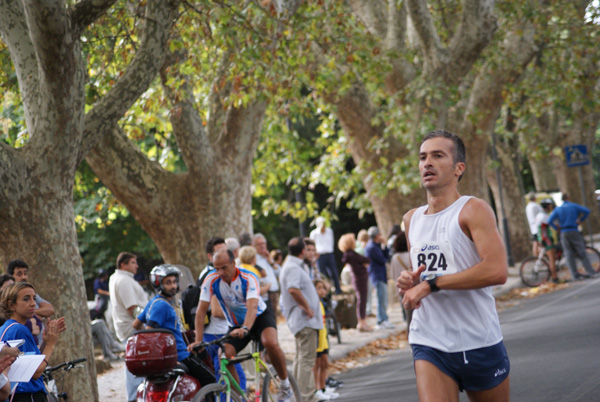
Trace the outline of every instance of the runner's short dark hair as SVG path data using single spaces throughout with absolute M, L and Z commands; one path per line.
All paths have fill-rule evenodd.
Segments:
M 466 163 L 466 149 L 464 144 L 460 137 L 455 134 L 442 130 L 436 130 L 427 134 L 422 140 L 421 145 L 426 141 L 430 139 L 437 138 L 443 138 L 450 139 L 454 144 L 454 150 L 453 155 L 454 159 L 454 163 L 463 162 L 461 163 Z
M 421 145 L 426 141 L 435 138 L 444 138 L 448 139 L 452 141 L 454 145 L 453 155 L 453 159 L 455 164 L 461 162 L 466 164 L 466 150 L 463 140 L 455 134 L 448 132 L 444 130 L 436 130 L 427 134 L 422 140 Z M 458 180 L 462 179 L 462 174 Z

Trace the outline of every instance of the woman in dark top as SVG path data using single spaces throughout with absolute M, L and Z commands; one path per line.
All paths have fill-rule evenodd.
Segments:
M 374 330 L 367 325 L 366 317 L 366 308 L 368 289 L 368 283 L 369 277 L 367 269 L 370 259 L 355 252 L 356 242 L 354 233 L 347 233 L 340 237 L 338 244 L 339 249 L 343 252 L 342 263 L 350 265 L 353 273 L 353 284 L 356 294 L 356 299 L 358 323 L 357 329 L 362 332 L 368 332 Z

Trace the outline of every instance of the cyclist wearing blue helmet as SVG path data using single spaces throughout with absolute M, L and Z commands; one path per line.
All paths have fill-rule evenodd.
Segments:
M 215 382 L 214 375 L 208 367 L 188 351 L 182 332 L 182 326 L 179 317 L 172 304 L 173 299 L 179 290 L 179 284 L 180 272 L 178 268 L 172 265 L 164 264 L 153 268 L 150 274 L 150 280 L 157 293 L 157 295 L 151 299 L 144 309 L 137 317 L 133 324 L 135 329 L 142 329 L 144 323 L 149 328 L 162 329 L 166 329 L 171 331 L 175 337 L 179 362 L 187 368 L 190 374 L 197 379 L 203 385 L 210 383 Z

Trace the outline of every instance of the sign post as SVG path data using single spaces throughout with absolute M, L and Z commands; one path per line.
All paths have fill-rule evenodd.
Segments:
M 586 165 L 590 163 L 587 146 L 582 144 L 577 145 L 572 145 L 564 147 L 567 167 L 577 167 L 579 176 L 580 186 L 582 193 L 583 206 L 587 208 L 586 201 L 586 194 L 584 178 L 583 177 L 582 166 Z M 593 246 L 593 240 L 589 220 L 586 220 L 586 225 L 588 232 L 590 245 Z

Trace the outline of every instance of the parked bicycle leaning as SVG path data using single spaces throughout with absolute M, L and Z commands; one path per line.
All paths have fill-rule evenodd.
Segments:
M 42 375 L 43 380 L 46 384 L 46 388 L 48 395 L 48 402 L 58 402 L 60 398 L 68 402 L 68 396 L 66 392 L 59 392 L 58 387 L 56 382 L 55 373 L 60 370 L 66 372 L 67 372 L 75 368 L 85 367 L 85 365 L 81 364 L 87 360 L 86 358 L 81 358 L 63 363 L 53 367 L 48 366 L 44 371 Z

